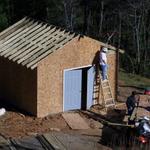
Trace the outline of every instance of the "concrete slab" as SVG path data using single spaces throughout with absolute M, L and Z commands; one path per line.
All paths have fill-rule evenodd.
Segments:
M 62 115 L 65 120 L 69 126 L 73 129 L 89 129 L 90 128 L 84 119 L 77 113 L 63 113 Z

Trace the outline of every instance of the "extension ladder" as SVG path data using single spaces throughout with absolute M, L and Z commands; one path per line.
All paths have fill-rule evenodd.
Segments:
M 107 79 L 103 81 L 102 78 L 101 72 L 100 75 L 100 81 L 102 92 L 103 100 L 103 104 L 107 111 L 108 106 L 109 107 L 115 107 L 115 103 L 111 88 L 110 83 L 107 75 Z

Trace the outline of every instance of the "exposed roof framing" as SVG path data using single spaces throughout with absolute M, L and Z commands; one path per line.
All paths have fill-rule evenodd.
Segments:
M 44 58 L 48 55 L 61 47 L 76 36 L 74 34 L 60 28 L 36 21 L 33 20 L 29 18 L 24 18 L 18 22 L 7 29 L 0 33 L 0 56 L 2 56 L 17 63 L 32 69 L 36 68 L 38 63 Z

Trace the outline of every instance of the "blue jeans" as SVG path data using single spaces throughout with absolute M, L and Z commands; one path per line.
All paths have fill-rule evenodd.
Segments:
M 99 65 L 101 66 L 102 74 L 102 80 L 108 79 L 107 78 L 107 68 L 108 68 L 107 64 L 105 65 Z

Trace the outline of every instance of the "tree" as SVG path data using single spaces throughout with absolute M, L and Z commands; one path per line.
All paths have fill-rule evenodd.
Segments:
M 25 16 L 27 16 L 50 23 L 51 24 L 62 27 L 74 32 L 84 34 L 91 37 L 99 40 L 113 45 L 119 48 L 125 49 L 126 53 L 125 58 L 120 60 L 122 67 L 128 71 L 134 73 L 142 74 L 145 75 L 150 73 L 150 38 L 150 19 L 149 21 L 150 13 L 150 0 L 124 0 L 126 1 L 118 0 L 63 0 L 59 1 L 53 0 L 23 0 L 25 1 L 17 0 L 4 0 L 0 2 L 0 28 L 1 30 L 21 19 Z

